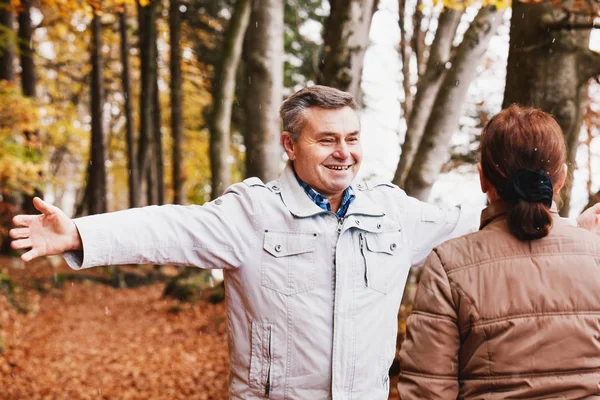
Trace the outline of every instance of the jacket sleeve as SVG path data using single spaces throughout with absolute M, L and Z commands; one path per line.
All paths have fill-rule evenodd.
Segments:
M 71 268 L 79 269 L 103 265 L 156 263 L 161 264 L 173 263 L 208 268 L 235 268 L 243 265 L 245 256 L 256 239 L 257 223 L 250 194 L 251 188 L 244 184 L 237 184 L 230 188 L 227 193 L 215 200 L 202 206 L 181 206 L 175 205 L 151 206 L 85 217 L 74 220 L 83 242 L 83 251 L 65 252 L 64 257 Z
M 434 247 L 450 239 L 479 230 L 482 206 L 473 205 L 457 206 L 445 209 L 426 203 L 405 195 L 406 201 L 404 224 L 409 242 L 412 265 L 421 265 Z
M 451 292 L 449 281 L 438 255 L 434 250 L 426 261 L 422 277 L 417 292 L 413 310 L 408 320 L 407 327 L 407 337 L 401 348 L 400 355 L 400 366 L 401 370 L 398 382 L 398 391 L 402 400 L 417 399 L 442 400 L 456 399 L 458 395 L 458 355 L 460 344 L 460 339 L 457 321 L 457 314 Z

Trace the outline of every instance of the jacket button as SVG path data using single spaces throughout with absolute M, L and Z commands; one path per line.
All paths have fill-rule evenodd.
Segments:
M 221 205 L 222 203 L 222 199 L 216 199 L 214 202 L 215 205 Z
M 390 248 L 392 251 L 396 250 L 397 246 L 396 243 L 392 243 L 390 246 Z
M 276 191 L 279 190 L 279 186 L 278 185 L 274 185 L 273 184 L 272 189 Z
M 355 223 L 356 225 L 360 225 L 360 221 L 358 220 L 356 220 Z
M 381 224 L 377 224 L 377 229 L 381 229 L 382 225 Z
M 280 252 L 282 248 L 282 246 L 278 244 L 279 245 L 276 245 L 274 249 L 275 249 L 276 252 Z

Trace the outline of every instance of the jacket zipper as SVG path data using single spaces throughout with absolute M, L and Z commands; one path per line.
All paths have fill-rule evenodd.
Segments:
M 267 360 L 268 364 L 267 369 L 267 377 L 265 387 L 265 398 L 269 398 L 270 391 L 271 387 L 271 367 L 272 359 L 271 361 L 272 354 L 271 356 L 272 329 L 270 325 L 268 328 L 268 349 Z
M 368 264 L 367 259 L 365 253 L 364 246 L 365 248 L 365 241 L 363 233 L 361 233 L 363 232 L 359 233 L 359 238 L 360 250 L 364 263 L 365 268 L 364 271 L 364 275 L 365 287 L 369 287 Z

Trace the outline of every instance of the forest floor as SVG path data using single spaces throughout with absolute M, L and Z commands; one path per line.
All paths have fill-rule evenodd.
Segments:
M 39 260 L 25 265 L 17 258 L 0 258 L 0 291 L 0 399 L 227 399 L 228 360 L 227 343 L 227 325 L 224 304 L 212 304 L 206 301 L 186 303 L 162 297 L 164 283 L 157 283 L 132 289 L 119 289 L 87 280 L 63 282 L 57 278 L 70 271 L 61 258 Z M 7 290 L 6 277 L 18 286 L 10 295 Z M 92 274 L 103 274 L 97 268 Z M 86 271 L 77 274 L 90 274 Z

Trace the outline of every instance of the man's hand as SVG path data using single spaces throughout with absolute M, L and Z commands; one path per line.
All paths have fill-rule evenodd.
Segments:
M 75 224 L 72 220 L 58 208 L 47 203 L 35 196 L 33 203 L 36 209 L 43 213 L 39 215 L 18 215 L 13 218 L 14 228 L 9 231 L 10 238 L 17 239 L 12 241 L 11 246 L 14 249 L 21 249 L 30 248 L 32 249 L 22 255 L 21 259 L 26 262 L 41 256 L 60 254 L 66 251 L 82 249 L 82 242 Z
M 594 205 L 583 212 L 577 219 L 578 226 L 600 235 L 600 202 Z

